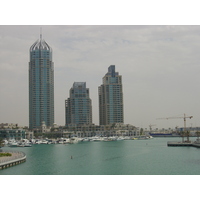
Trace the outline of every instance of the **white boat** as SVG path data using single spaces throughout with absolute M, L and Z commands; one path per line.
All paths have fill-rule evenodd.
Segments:
M 102 138 L 95 136 L 97 137 L 92 137 L 93 142 L 94 141 L 98 141 L 96 142 L 101 141 L 102 141 Z
M 23 143 L 19 143 L 18 146 L 19 147 L 24 147 L 24 144 Z
M 19 144 L 16 142 L 11 142 L 11 144 L 10 142 L 8 146 L 11 147 L 17 147 Z
M 48 141 L 46 140 L 42 140 L 41 144 L 48 144 Z
M 36 140 L 34 139 L 32 139 L 30 140 L 32 144 L 35 144 Z
M 25 143 L 24 146 L 25 147 L 31 147 L 33 146 L 29 143 Z
M 68 138 L 64 139 L 63 140 L 63 144 L 69 144 L 70 143 L 70 139 Z
M 84 139 L 81 141 L 85 142 L 90 140 L 87 138 L 82 138 Z
M 105 137 L 104 136 L 103 141 L 107 142 L 108 141 L 112 141 L 114 140 L 110 137 Z
M 117 139 L 118 138 L 114 136 L 110 136 L 109 139 L 112 141 L 116 141 Z
M 41 140 L 37 140 L 36 139 L 35 144 L 41 144 L 43 142 Z
M 70 139 L 68 138 L 60 138 L 57 143 L 60 144 L 65 144 L 70 143 Z
M 8 145 L 8 140 L 4 139 L 3 142 L 5 146 Z
M 78 140 L 78 142 L 82 142 L 83 140 L 83 138 L 77 138 Z
M 142 140 L 153 139 L 153 137 L 151 136 L 145 136 L 147 135 L 143 136 L 145 135 L 137 137 L 138 140 Z
M 74 137 L 72 138 L 70 138 L 70 142 L 71 144 L 78 143 L 79 142 L 78 138 Z
M 120 141 L 124 140 L 124 137 L 121 137 L 121 136 L 117 138 L 117 141 Z

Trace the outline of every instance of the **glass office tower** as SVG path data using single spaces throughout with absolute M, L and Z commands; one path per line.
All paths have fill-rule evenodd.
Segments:
M 40 39 L 35 42 L 30 48 L 30 52 L 29 73 L 29 129 L 32 130 L 40 129 L 43 121 L 47 127 L 51 127 L 54 122 L 54 64 L 52 60 L 52 50 L 50 46 L 42 39 L 42 35 L 40 35 Z
M 92 105 L 91 100 L 89 96 L 89 90 L 90 89 L 86 88 L 86 82 L 74 82 L 73 86 L 70 90 L 70 96 L 66 101 L 65 99 L 65 103 L 66 119 L 65 117 L 66 126 L 71 125 L 75 125 L 92 124 Z
M 115 65 L 111 65 L 108 69 L 108 71 L 104 77 L 103 78 L 103 84 L 100 86 L 98 91 L 99 95 L 99 121 L 100 125 L 107 125 L 115 123 L 124 123 L 123 99 L 122 82 L 122 76 L 117 72 L 115 72 Z

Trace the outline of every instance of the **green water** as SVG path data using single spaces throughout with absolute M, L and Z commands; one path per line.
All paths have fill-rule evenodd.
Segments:
M 57 144 L 45 145 L 47 144 L 34 145 L 31 147 L 18 147 L 14 148 L 4 147 L 5 150 L 11 149 L 25 152 L 27 156 L 26 162 L 0 171 L 0 175 L 200 175 L 200 148 L 188 147 L 167 147 L 167 141 L 181 141 L 181 138 L 155 138 L 150 140 L 130 140 L 106 142 L 83 142 L 76 144 Z

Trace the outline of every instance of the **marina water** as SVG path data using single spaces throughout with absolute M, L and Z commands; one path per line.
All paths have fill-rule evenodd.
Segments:
M 131 140 L 102 142 L 80 142 L 76 144 L 36 144 L 31 147 L 17 147 L 13 148 L 9 147 L 3 147 L 4 150 L 10 150 L 22 151 L 27 154 L 27 159 L 25 163 L 2 170 L 0 170 L 0 175 L 200 175 L 200 148 L 188 147 L 167 147 L 167 141 L 181 141 L 181 138 L 177 137 L 170 137 L 168 138 L 157 138 L 146 140 Z M 191 140 L 195 140 L 197 138 L 192 138 Z

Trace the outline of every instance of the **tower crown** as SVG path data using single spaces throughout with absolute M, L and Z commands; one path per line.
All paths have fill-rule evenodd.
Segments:
M 50 46 L 46 43 L 44 39 L 43 40 L 41 35 L 40 34 L 40 39 L 39 39 L 30 47 L 30 51 L 41 50 L 43 50 L 52 51 Z

